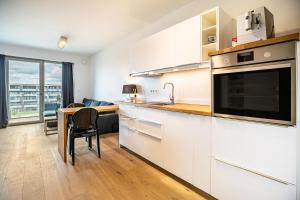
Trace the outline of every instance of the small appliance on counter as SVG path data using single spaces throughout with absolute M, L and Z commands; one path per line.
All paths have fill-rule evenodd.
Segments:
M 126 84 L 128 85 L 123 85 L 122 94 L 128 94 L 128 96 L 125 101 L 127 102 L 131 102 L 135 103 L 136 102 L 137 92 L 137 86 L 134 84 Z M 132 98 L 131 94 L 135 95 Z
M 265 40 L 270 38 L 275 37 L 274 22 L 273 14 L 266 8 L 265 7 L 262 7 L 246 12 L 245 13 L 237 17 L 237 45 L 242 44 L 260 40 Z

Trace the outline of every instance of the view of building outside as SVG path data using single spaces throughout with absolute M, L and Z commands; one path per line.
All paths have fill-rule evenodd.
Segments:
M 15 60 L 9 60 L 9 99 L 10 119 L 29 118 L 35 117 L 39 117 L 40 113 L 40 72 L 39 63 L 19 61 Z M 62 98 L 61 99 L 62 91 L 62 65 L 57 63 L 45 63 L 44 66 L 44 106 L 45 112 L 54 111 L 60 106 Z

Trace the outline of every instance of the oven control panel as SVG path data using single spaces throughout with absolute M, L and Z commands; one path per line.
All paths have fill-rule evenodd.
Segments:
M 290 41 L 288 42 L 280 43 L 267 46 L 258 47 L 251 49 L 244 50 L 235 52 L 226 53 L 218 55 L 212 56 L 211 59 L 212 68 L 221 68 L 226 67 L 246 65 L 253 64 L 277 61 L 291 59 L 295 59 L 295 53 L 296 45 L 295 41 Z

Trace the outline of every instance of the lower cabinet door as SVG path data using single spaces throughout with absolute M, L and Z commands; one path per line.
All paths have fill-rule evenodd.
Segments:
M 119 118 L 119 144 L 128 148 L 128 139 L 129 141 L 128 134 L 128 128 L 129 124 L 128 122 L 128 118 L 123 116 L 120 113 Z
M 295 185 L 285 184 L 248 171 L 235 166 L 230 165 L 218 160 L 212 159 L 211 186 L 211 195 L 221 200 L 296 200 L 296 189 Z
M 162 152 L 164 155 L 163 165 L 166 170 L 170 172 L 188 182 L 192 184 L 193 176 L 193 158 L 194 154 L 193 149 L 195 128 L 189 119 L 190 115 L 186 114 L 178 113 L 174 113 L 168 112 L 168 116 L 166 117 L 165 130 L 165 136 L 163 142 L 163 146 L 164 148 Z
M 141 149 L 142 151 L 141 143 L 141 139 L 139 135 L 138 135 L 136 130 L 134 129 L 128 128 L 128 149 L 129 149 L 134 152 L 140 155 Z
M 124 146 L 128 148 L 128 130 L 126 126 L 125 126 L 121 120 L 119 122 L 119 145 L 120 145 Z
M 163 157 L 162 152 L 162 143 L 164 132 L 164 111 L 155 110 L 153 109 L 141 108 L 139 111 L 137 119 L 137 124 L 136 128 L 138 136 L 139 134 L 141 148 L 139 152 L 139 154 L 148 160 L 161 167 L 162 167 L 162 161 Z
M 206 116 L 202 116 L 192 115 L 189 119 L 190 123 L 193 123 L 194 129 L 195 129 L 193 138 L 194 146 L 193 172 L 193 180 L 192 184 L 198 188 L 208 193 L 210 193 L 210 174 L 211 164 L 210 166 L 211 158 L 211 118 Z
M 161 143 L 162 139 L 157 137 L 153 137 L 153 135 L 148 133 L 144 131 L 137 130 L 137 134 L 139 134 L 141 150 L 140 149 L 139 154 L 148 160 L 157 165 L 161 167 L 162 167 L 162 161 L 163 157 L 162 154 L 162 148 Z

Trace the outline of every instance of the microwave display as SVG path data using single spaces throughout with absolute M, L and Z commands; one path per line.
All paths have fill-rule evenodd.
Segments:
M 237 56 L 237 62 L 239 63 L 243 62 L 252 61 L 254 60 L 254 53 L 253 51 L 249 51 L 249 52 L 238 53 Z
M 214 92 L 214 112 L 222 114 L 243 116 L 250 117 L 271 119 L 289 121 L 291 120 L 291 68 L 277 68 L 279 69 L 274 69 L 254 71 L 239 72 L 222 74 L 216 74 L 213 76 Z

